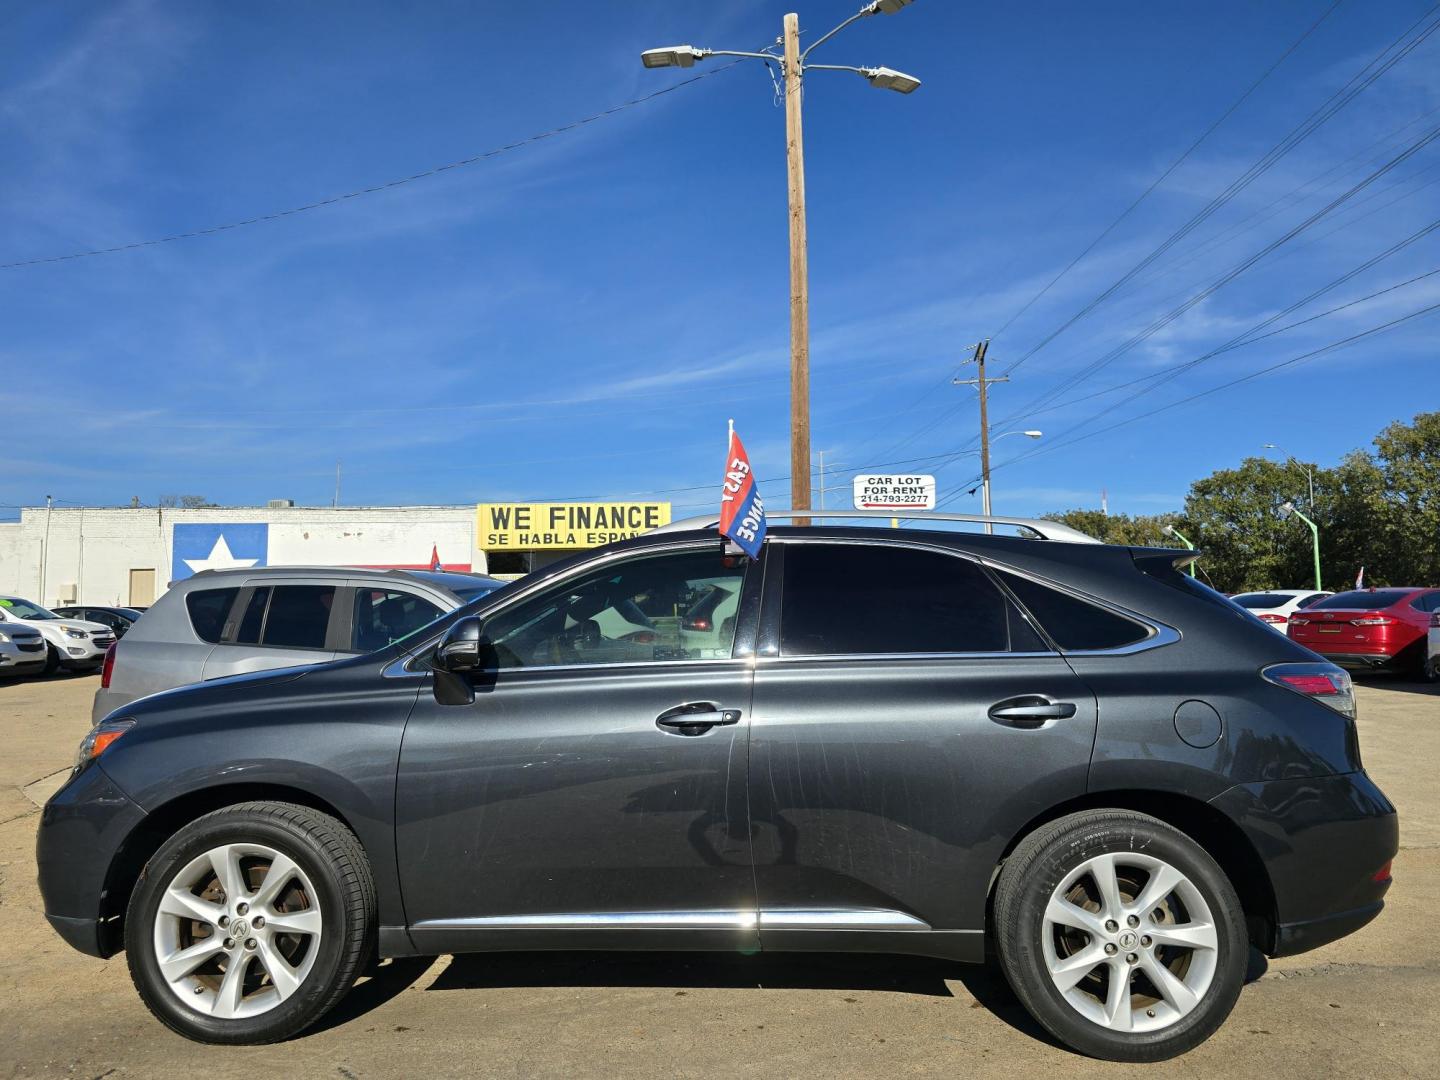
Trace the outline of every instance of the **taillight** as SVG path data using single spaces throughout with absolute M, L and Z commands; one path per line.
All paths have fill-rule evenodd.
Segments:
M 1273 613 L 1263 613 L 1258 616 L 1261 620 L 1271 624 L 1284 624 L 1289 621 L 1286 616 Z
M 112 643 L 106 650 L 101 673 L 100 689 L 106 689 L 110 687 L 114 666 L 117 643 Z
M 1396 621 L 1392 618 L 1381 616 L 1367 616 L 1351 620 L 1352 625 L 1363 626 L 1389 625 Z
M 1326 663 L 1284 663 L 1269 666 L 1262 671 L 1263 677 L 1272 683 L 1311 698 L 1353 719 L 1356 713 L 1353 685 L 1349 674 L 1337 666 Z
M 1392 870 L 1393 860 L 1387 860 L 1385 864 L 1372 875 L 1372 880 L 1378 883 L 1383 882 L 1388 882 L 1392 880 Z

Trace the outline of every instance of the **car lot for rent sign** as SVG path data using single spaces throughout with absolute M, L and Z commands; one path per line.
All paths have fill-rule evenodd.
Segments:
M 633 537 L 671 521 L 670 503 L 585 502 L 581 503 L 506 503 L 477 505 L 476 546 L 485 550 L 583 549 Z
M 936 481 L 933 475 L 862 474 L 854 477 L 854 505 L 855 509 L 904 510 L 933 510 L 936 505 Z

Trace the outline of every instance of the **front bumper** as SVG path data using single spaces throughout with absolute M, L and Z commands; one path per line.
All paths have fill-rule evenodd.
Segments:
M 1382 871 L 1398 852 L 1398 819 L 1394 807 L 1363 771 L 1349 774 L 1262 782 L 1234 786 L 1210 801 L 1246 834 L 1268 871 L 1275 908 L 1268 941 L 1261 944 L 1267 955 L 1279 957 L 1311 950 L 1355 931 L 1379 914 L 1391 881 Z
M 145 818 L 145 812 L 114 785 L 99 763 L 92 763 L 57 792 L 43 808 L 37 833 L 36 852 L 39 884 L 46 916 L 58 933 L 73 947 L 92 956 L 107 957 L 119 950 L 120 913 L 108 902 L 107 887 L 111 868 L 117 864 L 125 841 Z
M 14 676 L 34 674 L 43 671 L 47 659 L 43 646 L 39 652 L 23 651 L 13 643 L 0 643 L 0 676 Z

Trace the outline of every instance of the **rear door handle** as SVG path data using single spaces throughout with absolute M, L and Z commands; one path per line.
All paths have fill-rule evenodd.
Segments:
M 1057 701 L 1045 695 L 1033 694 L 1019 696 L 1001 701 L 990 707 L 988 715 L 993 721 L 1015 727 L 1034 728 L 1042 726 L 1047 720 L 1068 718 L 1076 715 L 1077 707 L 1074 703 Z
M 709 702 L 693 702 L 680 705 L 665 711 L 656 718 L 656 725 L 666 732 L 686 736 L 702 735 L 714 727 L 737 724 L 741 717 L 741 710 L 723 709 L 717 704 Z

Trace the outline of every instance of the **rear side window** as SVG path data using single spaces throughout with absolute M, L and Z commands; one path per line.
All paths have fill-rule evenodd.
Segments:
M 266 646 L 314 649 L 321 649 L 325 647 L 330 616 L 336 590 L 334 586 L 302 585 L 282 585 L 274 587 L 265 619 L 261 643 Z
M 1151 634 L 1148 627 L 1068 594 L 1014 574 L 997 571 L 1000 577 L 1056 643 L 1066 651 L 1115 649 L 1143 640 Z
M 856 544 L 795 544 L 786 546 L 781 623 L 781 650 L 784 655 L 817 655 L 1047 651 L 1040 639 L 980 567 L 962 558 L 911 548 Z
M 1324 599 L 1311 606 L 1311 610 L 1334 609 L 1354 610 L 1390 607 L 1404 599 L 1410 594 L 1410 590 L 1392 589 L 1376 589 L 1343 592 Z
M 232 588 L 197 590 L 186 595 L 186 604 L 193 630 L 202 641 L 217 644 L 220 640 L 228 612 L 240 589 Z
M 392 590 L 362 589 L 355 590 L 353 613 L 351 650 L 364 653 L 376 651 L 428 624 L 443 614 L 438 606 L 409 592 Z
M 1306 608 L 1312 606 L 1318 601 L 1325 598 L 1325 593 L 1313 593 L 1298 602 L 1297 607 L 1302 608 Z
M 259 644 L 264 621 L 264 616 L 270 592 L 269 586 L 261 586 L 254 589 L 246 606 L 234 639 L 236 643 L 247 644 Z

